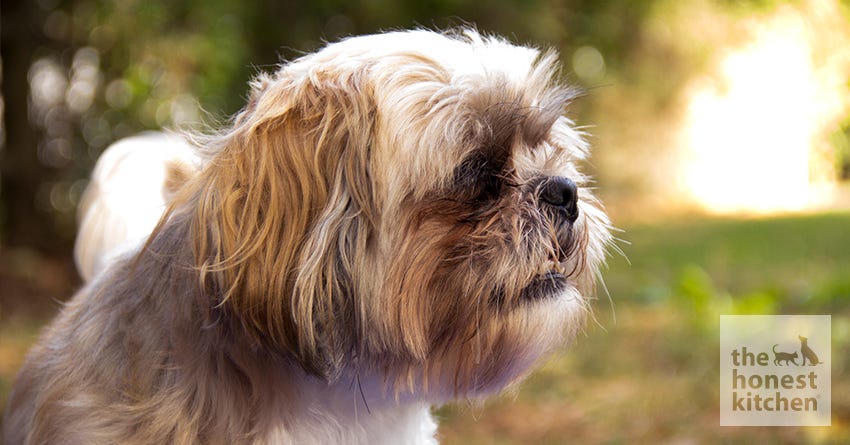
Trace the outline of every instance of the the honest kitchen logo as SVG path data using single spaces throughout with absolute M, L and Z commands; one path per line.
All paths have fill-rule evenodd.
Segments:
M 830 425 L 830 316 L 721 316 L 721 359 L 720 363 L 721 425 Z
M 732 411 L 818 411 L 818 397 L 784 397 L 782 391 L 789 390 L 818 389 L 818 374 L 814 371 L 802 371 L 779 374 L 760 371 L 771 364 L 770 352 L 753 353 L 745 346 L 731 351 L 733 368 L 732 372 L 733 392 Z M 800 336 L 802 356 L 802 364 L 798 365 L 798 352 L 776 352 L 777 343 L 772 349 L 774 365 L 787 367 L 806 366 L 807 357 L 810 366 L 822 365 L 813 350 L 807 346 L 807 338 Z M 776 392 L 764 398 L 757 391 L 770 390 Z

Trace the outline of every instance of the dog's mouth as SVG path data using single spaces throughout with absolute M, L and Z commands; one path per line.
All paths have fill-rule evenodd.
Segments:
M 518 293 L 516 300 L 512 300 L 512 303 L 507 300 L 504 288 L 500 287 L 491 295 L 490 304 L 497 308 L 505 308 L 506 303 L 512 307 L 516 304 L 527 304 L 551 299 L 556 297 L 561 293 L 572 285 L 564 268 L 559 265 L 546 269 L 534 276 Z
M 534 277 L 531 281 L 520 293 L 520 297 L 522 301 L 530 302 L 548 299 L 557 295 L 569 286 L 569 281 L 566 274 L 565 269 L 561 264 L 554 263 L 554 266 Z

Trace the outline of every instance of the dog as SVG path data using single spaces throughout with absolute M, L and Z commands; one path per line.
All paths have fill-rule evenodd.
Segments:
M 819 359 L 814 351 L 808 346 L 807 342 L 808 338 L 798 335 L 798 337 L 801 343 L 801 351 L 803 358 L 802 365 L 806 365 L 807 359 L 811 366 L 817 365 L 823 363 Z
M 777 352 L 776 348 L 779 344 L 775 344 L 772 349 L 775 357 L 773 364 L 779 366 L 783 366 L 782 363 L 788 364 L 790 362 L 798 366 L 796 362 L 798 355 L 796 351 L 792 353 L 784 352 Z
M 521 382 L 540 361 L 580 332 L 611 237 L 609 220 L 578 166 L 589 154 L 584 136 L 563 113 L 577 92 L 558 83 L 558 56 L 465 29 L 446 32 L 415 30 L 348 38 L 281 66 L 274 74 L 260 74 L 252 83 L 247 104 L 223 131 L 193 138 L 197 162 L 183 168 L 163 167 L 179 185 L 148 184 L 170 204 L 148 238 L 118 254 L 79 248 L 78 262 L 93 264 L 90 280 L 66 305 L 31 350 L 13 386 L 4 424 L 5 444 L 191 444 L 434 444 L 437 430 L 430 408 L 455 400 L 476 400 Z M 97 192 L 92 192 L 88 206 L 97 209 Z

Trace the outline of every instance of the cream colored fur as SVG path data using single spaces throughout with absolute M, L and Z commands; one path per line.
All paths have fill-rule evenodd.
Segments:
M 146 241 L 166 209 L 168 201 L 187 176 L 191 176 L 199 161 L 192 147 L 184 139 L 177 135 L 150 132 L 124 139 L 108 148 L 99 158 L 78 209 L 78 228 L 74 254 L 77 268 L 84 280 L 89 281 L 122 254 L 137 248 Z

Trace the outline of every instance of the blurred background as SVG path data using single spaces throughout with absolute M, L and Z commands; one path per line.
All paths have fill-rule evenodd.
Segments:
M 447 444 L 696 444 L 709 443 L 850 444 L 850 74 L 850 0 L 499 0 L 485 3 L 469 0 L 256 1 L 218 0 L 2 0 L 0 168 L 0 410 L 24 354 L 42 327 L 81 283 L 71 259 L 76 206 L 98 154 L 115 139 L 152 129 L 216 125 L 243 106 L 250 77 L 344 36 L 412 26 L 443 28 L 469 23 L 517 42 L 559 49 L 565 78 L 587 92 L 567 113 L 590 132 L 595 153 L 586 168 L 596 175 L 598 191 L 617 225 L 621 255 L 613 252 L 595 305 L 595 317 L 577 342 L 545 365 L 521 387 L 484 404 L 455 404 L 438 410 L 441 438 Z M 832 314 L 832 426 L 819 428 L 718 427 L 718 314 Z

